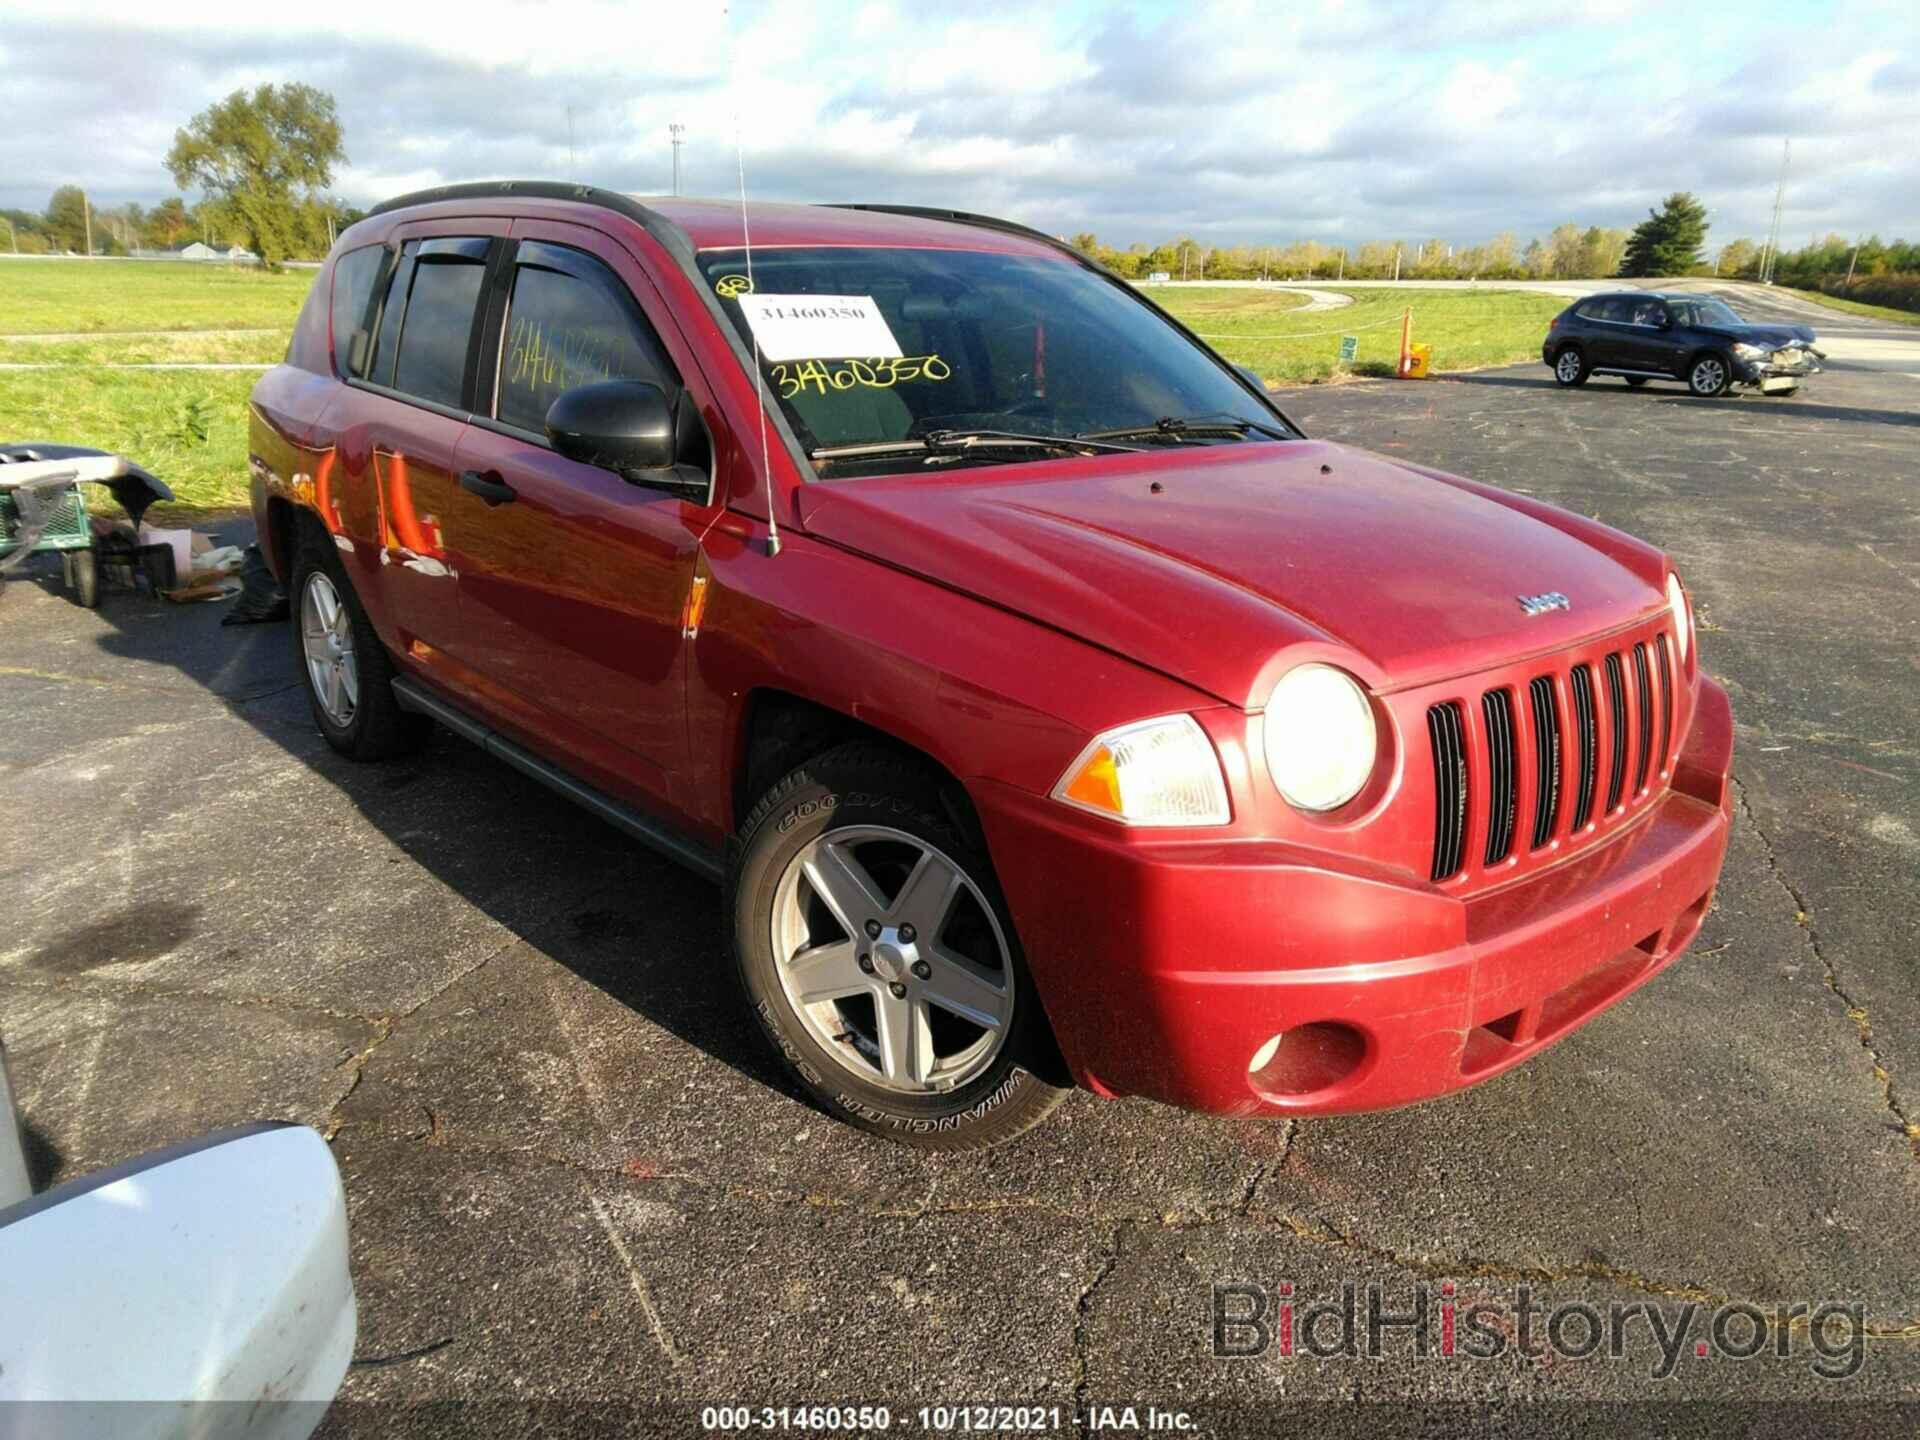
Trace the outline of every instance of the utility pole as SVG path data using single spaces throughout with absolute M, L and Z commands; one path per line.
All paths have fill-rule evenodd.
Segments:
M 669 124 L 672 150 L 672 194 L 677 197 L 681 192 L 681 170 L 680 161 L 685 125 L 677 122 Z
M 1338 273 L 1336 277 L 1337 281 L 1342 280 L 1344 275 L 1344 246 L 1338 252 Z
M 82 193 L 83 205 L 83 215 L 86 239 L 86 253 L 88 257 L 92 258 L 90 203 L 83 189 Z
M 1776 269 L 1779 246 L 1779 234 L 1783 210 L 1784 192 L 1790 159 L 1790 138 L 1783 142 L 1783 159 L 1777 188 L 1772 220 L 1760 278 L 1763 283 L 1771 283 Z
M 1394 253 L 1394 260 L 1393 279 L 1396 283 L 1400 276 L 1401 247 L 1396 245 Z
M 1849 265 L 1845 284 L 1850 289 L 1854 276 L 1857 257 L 1860 242 L 1857 236 L 1850 256 Z

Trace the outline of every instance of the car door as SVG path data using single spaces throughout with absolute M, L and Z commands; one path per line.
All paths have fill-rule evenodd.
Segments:
M 1600 368 L 1618 364 L 1626 316 L 1625 303 L 1617 297 L 1600 297 L 1580 304 L 1576 312 L 1581 321 L 1581 340 L 1590 368 Z
M 583 778 L 643 801 L 672 802 L 676 775 L 684 782 L 686 754 L 684 617 L 703 535 L 720 513 L 718 506 L 632 483 L 609 470 L 571 460 L 554 450 L 544 432 L 544 414 L 557 396 L 578 385 L 619 378 L 654 382 L 672 396 L 691 385 L 695 405 L 707 406 L 704 381 L 643 268 L 623 247 L 594 230 L 558 222 L 515 221 L 512 253 L 498 275 L 486 389 L 455 462 L 470 489 L 457 494 L 442 520 L 442 537 L 460 574 L 461 625 L 453 656 L 485 689 L 488 706 L 503 729 L 583 772 Z
M 1632 372 L 1670 373 L 1671 368 L 1664 360 L 1664 337 L 1671 322 L 1664 302 L 1655 297 L 1644 297 L 1621 302 L 1626 314 L 1626 324 L 1618 327 L 1619 337 L 1616 342 L 1615 357 L 1610 363 Z
M 480 302 L 493 249 L 506 244 L 506 221 L 431 221 L 402 227 L 390 238 L 384 276 L 362 329 L 334 341 L 344 353 L 348 394 L 329 414 L 336 461 L 328 486 L 355 509 L 343 556 L 357 590 L 374 598 L 370 608 L 388 628 L 387 640 L 416 666 L 436 673 L 459 631 L 458 578 L 441 545 L 440 524 L 458 493 L 455 455 L 470 412 L 473 360 L 483 313 Z M 450 688 L 461 689 L 455 677 L 441 676 Z

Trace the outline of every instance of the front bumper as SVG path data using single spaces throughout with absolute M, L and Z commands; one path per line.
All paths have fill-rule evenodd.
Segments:
M 1817 351 L 1801 350 L 1789 355 L 1785 352 L 1775 352 L 1765 360 L 1753 361 L 1732 357 L 1736 381 L 1740 383 L 1768 388 L 1791 388 L 1809 376 L 1821 373 Z
M 1326 1113 L 1390 1108 L 1457 1090 L 1515 1065 L 1658 974 L 1696 935 L 1719 875 L 1730 828 L 1731 713 L 1724 690 L 1702 676 L 1696 716 L 1670 790 L 1611 842 L 1504 887 L 1462 898 L 1408 877 L 1271 841 L 1143 841 L 1119 829 L 1097 831 L 1051 802 L 998 786 L 977 797 L 989 840 L 1040 994 L 1067 1062 L 1080 1082 L 1102 1094 L 1136 1094 L 1191 1108 L 1224 1113 Z

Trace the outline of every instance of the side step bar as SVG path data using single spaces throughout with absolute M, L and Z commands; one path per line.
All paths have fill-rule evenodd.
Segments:
M 429 717 L 488 753 L 591 812 L 646 845 L 716 883 L 724 877 L 724 862 L 720 855 L 661 822 L 614 799 L 495 732 L 411 677 L 401 676 L 392 681 L 393 690 L 403 708 Z

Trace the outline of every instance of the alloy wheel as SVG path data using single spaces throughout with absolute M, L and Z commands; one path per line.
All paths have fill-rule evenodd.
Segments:
M 787 999 L 815 1041 L 845 1069 L 871 1085 L 906 1094 L 939 1094 L 966 1084 L 989 1068 L 1005 1043 L 1013 1016 L 1015 988 L 1007 938 L 980 888 L 951 857 L 910 833 L 884 826 L 848 826 L 816 837 L 790 861 L 776 889 L 771 923 L 775 964 Z
M 351 723 L 359 703 L 359 681 L 350 615 L 333 583 L 323 571 L 316 570 L 309 575 L 302 594 L 300 619 L 303 651 L 313 695 L 328 719 L 343 730 Z
M 1562 352 L 1556 363 L 1556 374 L 1563 383 L 1572 384 L 1578 379 L 1581 369 L 1581 359 L 1576 351 L 1569 349 Z
M 1693 368 L 1690 379 L 1692 389 L 1699 395 L 1708 396 L 1718 395 L 1725 387 L 1727 382 L 1727 372 L 1724 363 L 1713 357 L 1706 357 L 1697 362 Z

